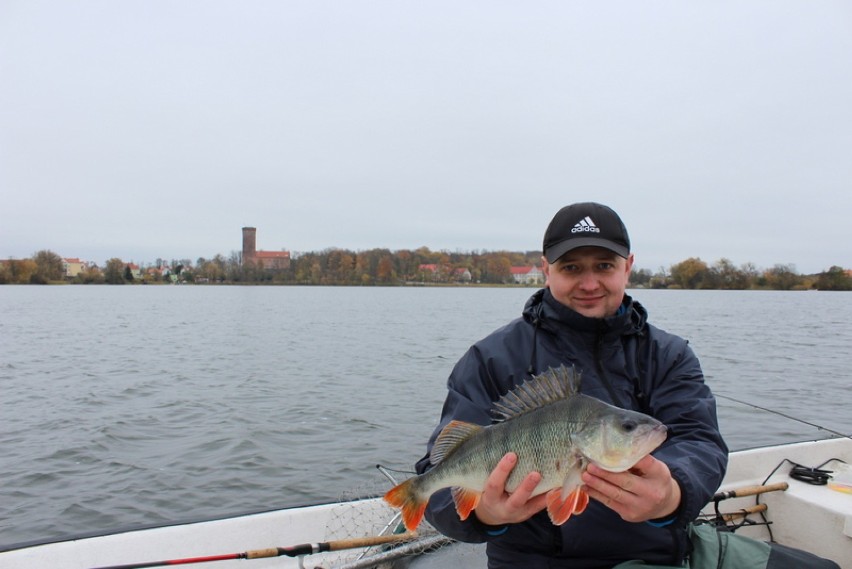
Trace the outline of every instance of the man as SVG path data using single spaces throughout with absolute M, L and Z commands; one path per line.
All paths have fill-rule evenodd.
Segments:
M 610 473 L 590 465 L 582 479 L 592 500 L 584 513 L 572 517 L 562 526 L 553 525 L 544 511 L 545 494 L 530 498 L 541 476 L 531 472 L 513 494 L 506 493 L 504 485 L 517 459 L 512 452 L 506 455 L 491 474 L 476 510 L 462 523 L 456 512 L 448 489 L 434 494 L 425 516 L 440 532 L 466 542 L 486 542 L 490 568 L 604 568 L 634 558 L 648 563 L 679 565 L 687 555 L 687 526 L 719 486 L 727 466 L 727 448 L 719 432 L 713 395 L 705 384 L 699 362 L 685 340 L 649 325 L 645 309 L 625 293 L 633 261 L 627 230 L 618 215 L 608 207 L 595 203 L 576 203 L 558 211 L 544 234 L 542 261 L 546 287 L 532 295 L 519 318 L 473 345 L 455 366 L 448 381 L 448 392 L 440 423 L 427 446 L 429 451 L 442 428 L 453 419 L 489 425 L 494 401 L 532 376 L 565 363 L 582 371 L 582 392 L 613 404 L 652 415 L 669 427 L 669 438 L 650 456 L 644 457 L 628 472 Z M 417 465 L 418 474 L 432 467 L 428 453 Z

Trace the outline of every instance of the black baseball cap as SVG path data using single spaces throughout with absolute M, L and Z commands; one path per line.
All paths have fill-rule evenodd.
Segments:
M 626 227 L 616 212 L 607 206 L 592 202 L 584 202 L 570 205 L 559 210 L 550 222 L 544 235 L 543 246 L 543 254 L 549 263 L 554 263 L 567 252 L 580 247 L 592 246 L 605 248 L 626 259 L 630 253 L 630 243 Z

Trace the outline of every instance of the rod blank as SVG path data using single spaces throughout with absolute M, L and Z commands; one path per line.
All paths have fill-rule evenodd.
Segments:
M 375 536 L 316 543 L 312 544 L 308 543 L 285 547 L 268 548 L 237 553 L 178 559 L 97 567 L 92 569 L 144 569 L 155 567 L 180 565 L 239 559 L 254 559 L 284 556 L 294 557 L 316 553 L 370 547 L 412 540 L 417 537 L 417 533 L 405 533 L 382 536 Z

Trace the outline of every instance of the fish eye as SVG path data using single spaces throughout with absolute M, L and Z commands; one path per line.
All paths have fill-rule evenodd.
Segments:
M 629 433 L 633 431 L 638 427 L 638 423 L 634 420 L 626 420 L 622 422 L 621 427 L 623 431 Z

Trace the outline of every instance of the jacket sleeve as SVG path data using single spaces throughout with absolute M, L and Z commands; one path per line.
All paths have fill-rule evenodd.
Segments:
M 488 370 L 477 347 L 473 345 L 454 367 L 448 380 L 448 392 L 443 407 L 440 423 L 431 436 L 427 446 L 427 454 L 415 464 L 417 473 L 421 474 L 434 466 L 430 460 L 430 454 L 437 436 L 450 421 L 457 420 L 484 425 L 491 424 L 490 410 L 492 402 L 501 396 L 497 383 Z M 466 521 L 461 521 L 457 513 L 449 489 L 442 489 L 431 496 L 426 512 L 426 519 L 443 534 L 460 541 L 479 543 L 489 539 L 488 527 L 478 522 L 474 513 Z
M 699 511 L 711 498 L 723 479 L 727 467 L 728 449 L 719 431 L 715 399 L 705 382 L 698 359 L 685 340 L 672 336 L 655 359 L 660 367 L 656 370 L 653 387 L 650 391 L 649 404 L 652 415 L 667 425 L 670 431 L 667 441 L 653 454 L 658 459 L 666 463 L 676 481 L 681 487 L 682 497 L 675 521 L 678 526 L 684 526 L 698 515 Z

